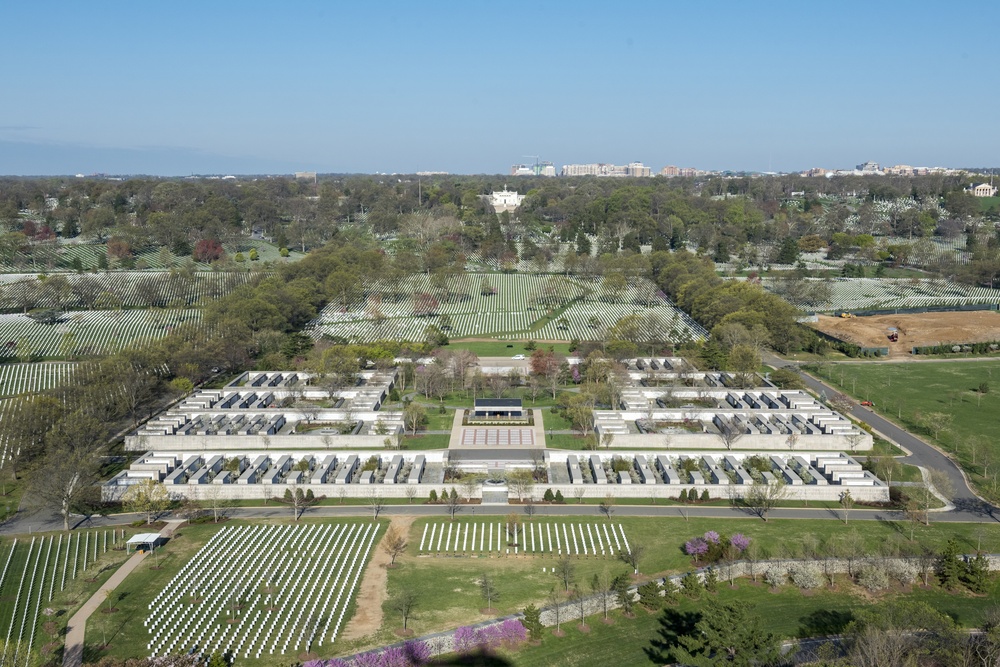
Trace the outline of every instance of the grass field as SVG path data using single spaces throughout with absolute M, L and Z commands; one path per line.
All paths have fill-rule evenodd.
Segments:
M 611 614 L 612 625 L 605 624 L 600 616 L 587 617 L 587 632 L 580 632 L 578 620 L 567 609 L 569 620 L 561 625 L 565 636 L 557 637 L 547 628 L 540 646 L 527 646 L 508 656 L 517 667 L 616 665 L 626 667 L 666 664 L 668 658 L 662 654 L 662 629 L 669 627 L 670 618 L 679 613 L 697 613 L 704 603 L 685 599 L 661 612 L 638 611 L 633 619 L 626 618 L 616 611 Z M 855 610 L 871 603 L 870 599 L 853 587 L 817 590 L 806 595 L 789 585 L 777 592 L 742 581 L 735 590 L 723 585 L 715 597 L 720 601 L 744 601 L 754 605 L 756 613 L 768 620 L 768 629 L 786 638 L 805 637 L 839 632 Z M 995 597 L 1000 593 L 1000 581 L 994 580 L 992 592 L 986 596 L 951 594 L 935 589 L 883 595 L 880 599 L 899 598 L 925 602 L 955 619 L 960 626 L 974 627 L 981 623 L 984 610 L 994 604 Z
M 995 427 L 995 416 L 1000 408 L 1000 360 L 906 363 L 841 363 L 810 366 L 810 370 L 858 399 L 873 401 L 875 411 L 898 422 L 906 428 L 934 442 L 955 456 L 981 494 L 995 501 L 1000 500 L 1000 447 L 992 437 Z M 989 391 L 983 394 L 978 391 L 984 383 Z
M 517 354 L 524 354 L 528 357 L 533 352 L 525 347 L 526 341 L 487 341 L 463 339 L 451 340 L 447 348 L 448 350 L 466 349 L 476 353 L 479 357 L 496 357 L 513 356 Z M 550 346 L 559 354 L 567 355 L 571 354 L 569 350 L 570 345 L 566 343 L 537 343 L 537 348 L 547 350 Z
M 961 550 L 974 552 L 979 545 L 986 551 L 1000 549 L 1000 526 L 992 524 L 934 524 L 917 527 L 914 544 L 909 542 L 909 526 L 886 522 L 854 522 L 847 524 L 833 520 L 741 520 L 614 517 L 614 523 L 622 525 L 630 544 L 642 544 L 646 550 L 639 566 L 644 576 L 659 576 L 691 570 L 691 559 L 682 552 L 684 541 L 712 530 L 728 535 L 739 531 L 758 543 L 763 557 L 802 557 L 806 551 L 822 551 L 827 548 L 871 553 L 886 549 L 906 550 L 922 543 L 939 549 L 950 537 L 958 538 Z M 420 600 L 419 610 L 409 623 L 418 634 L 445 629 L 519 611 L 529 603 L 543 604 L 550 590 L 562 587 L 556 575 L 542 571 L 556 566 L 559 557 L 515 555 L 494 557 L 418 556 L 419 545 L 425 524 L 442 522 L 436 517 L 414 521 L 409 537 L 409 546 L 398 567 L 389 572 L 389 592 L 403 589 L 415 591 Z M 593 575 L 606 570 L 613 575 L 629 571 L 628 565 L 610 558 L 574 556 L 570 559 L 576 570 L 575 581 L 586 591 Z M 483 574 L 494 575 L 500 594 L 491 613 L 480 613 L 485 606 L 477 582 Z M 562 524 L 567 519 L 535 516 L 535 523 Z M 466 511 L 455 520 L 457 524 L 478 521 Z M 396 623 L 387 605 L 386 617 L 390 623 Z M 593 523 L 594 519 L 574 520 L 574 522 Z M 595 507 L 595 520 L 600 515 Z

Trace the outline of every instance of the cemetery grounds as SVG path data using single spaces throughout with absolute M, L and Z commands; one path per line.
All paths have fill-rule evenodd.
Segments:
M 872 401 L 874 410 L 883 416 L 895 420 L 905 428 L 936 444 L 954 456 L 979 493 L 994 502 L 1000 500 L 1000 447 L 993 436 L 995 429 L 995 416 L 1000 409 L 1000 359 L 985 359 L 964 361 L 950 360 L 913 361 L 898 363 L 874 362 L 841 362 L 833 364 L 821 363 L 810 365 L 807 369 L 857 399 Z M 984 384 L 987 392 L 981 393 Z M 966 316 L 971 313 L 954 314 Z
M 445 516 L 416 519 L 408 533 L 408 549 L 387 572 L 386 597 L 399 589 L 413 590 L 420 600 L 410 624 L 418 636 L 520 611 L 529 603 L 544 605 L 549 592 L 563 586 L 552 570 L 560 557 L 554 552 L 507 554 L 507 547 L 456 553 L 437 550 L 437 543 L 421 538 L 431 530 L 468 528 L 503 524 L 504 516 L 474 517 L 466 507 L 453 523 Z M 169 592 L 174 589 L 178 610 L 190 609 L 190 616 L 206 617 L 202 624 L 226 635 L 227 594 L 243 573 L 241 567 L 208 566 L 202 550 L 220 530 L 364 526 L 374 523 L 364 519 L 314 520 L 306 518 L 294 525 L 286 521 L 251 522 L 237 521 L 184 526 L 155 558 L 150 557 L 117 588 L 113 603 L 118 612 L 93 614 L 87 626 L 88 655 L 95 660 L 102 655 L 125 656 L 149 655 L 150 631 L 143 623 Z M 801 557 L 806 550 L 836 543 L 870 551 L 887 542 L 907 542 L 908 528 L 886 522 L 790 521 L 729 520 L 664 518 L 601 517 L 595 508 L 594 517 L 561 518 L 538 516 L 527 522 L 538 528 L 532 530 L 572 531 L 582 544 L 582 528 L 591 535 L 618 527 L 618 536 L 647 547 L 639 568 L 646 577 L 686 571 L 692 563 L 680 550 L 685 540 L 711 529 L 727 535 L 740 531 L 760 544 L 766 556 Z M 958 538 L 963 549 L 973 550 L 979 539 L 987 551 L 1000 545 L 1000 531 L 994 526 L 935 524 L 916 527 L 916 540 L 940 547 L 952 535 Z M 250 558 L 288 556 L 283 576 L 305 595 L 322 583 L 307 555 L 298 563 L 299 552 L 277 543 L 267 547 L 263 542 Z M 360 639 L 312 647 L 319 657 L 343 655 L 398 641 L 399 616 L 385 602 L 381 630 Z M 587 594 L 593 574 L 626 572 L 630 569 L 607 550 L 602 554 L 575 548 L 569 557 L 575 568 L 575 583 Z M 231 637 L 253 637 L 268 611 L 266 580 L 248 582 L 258 602 L 244 603 L 249 620 L 228 631 Z M 281 666 L 306 654 L 290 646 L 285 654 L 254 651 L 244 658 L 245 644 L 238 655 L 241 663 Z M 500 593 L 489 610 L 481 596 L 478 581 L 483 574 L 493 575 Z M 309 630 L 307 607 L 290 604 L 291 634 Z M 774 603 L 805 611 L 823 608 L 801 601 L 797 590 Z M 950 606 L 961 608 L 963 618 L 974 622 L 981 607 L 958 598 Z M 178 588 L 196 572 L 202 573 L 205 588 Z M 387 522 L 382 519 L 377 536 L 363 562 L 378 548 Z M 849 594 L 836 597 L 836 604 L 846 606 L 863 602 Z M 342 629 L 354 614 L 356 601 L 344 605 Z M 539 649 L 541 655 L 549 655 L 547 647 L 562 641 L 547 639 Z M 269 594 L 278 595 L 292 585 L 278 584 Z M 739 587 L 753 597 L 756 589 L 742 582 Z M 759 597 L 762 605 L 775 597 L 769 593 Z M 649 632 L 645 624 L 628 633 Z M 178 643 L 173 650 L 186 649 Z
M 440 298 L 434 315 L 417 315 L 418 295 L 436 292 L 427 275 L 417 274 L 407 277 L 400 293 L 409 295 L 397 301 L 361 296 L 347 307 L 336 303 L 328 305 L 310 327 L 315 338 L 325 334 L 350 340 L 366 341 L 389 337 L 404 340 L 422 340 L 427 325 L 442 323 L 442 315 L 449 320 L 444 333 L 452 338 L 486 337 L 513 341 L 527 339 L 547 341 L 593 340 L 623 316 L 657 314 L 671 340 L 702 340 L 706 335 L 705 330 L 674 305 L 647 280 L 642 280 L 615 294 L 602 293 L 598 281 L 541 274 L 488 274 L 487 278 L 497 292 L 483 295 L 480 286 L 485 275 L 471 273 L 455 278 L 449 289 L 454 298 Z M 562 304 L 549 303 L 553 280 L 558 283 Z M 380 290 L 375 281 L 365 287 L 374 294 Z M 598 322 L 596 326 L 590 321 L 595 316 Z

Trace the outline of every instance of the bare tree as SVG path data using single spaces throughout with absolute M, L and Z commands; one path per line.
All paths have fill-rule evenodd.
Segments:
M 618 553 L 619 559 L 631 566 L 636 574 L 638 574 L 640 561 L 645 553 L 646 549 L 644 545 L 636 542 L 632 542 L 627 549 L 623 549 Z
M 229 509 L 233 507 L 235 503 L 226 493 L 221 485 L 211 484 L 206 490 L 202 503 L 205 508 L 212 512 L 213 516 L 213 522 L 218 523 L 220 519 L 226 518 Z
M 737 424 L 734 417 L 727 419 L 720 417 L 719 436 L 728 450 L 732 450 L 737 441 L 743 437 L 744 433 Z
M 403 632 L 407 630 L 408 621 L 412 616 L 419 602 L 419 596 L 415 591 L 408 589 L 399 589 L 390 599 L 390 607 L 400 615 L 403 621 Z
M 586 488 L 580 484 L 579 486 L 575 487 L 573 492 L 574 496 L 578 501 L 578 504 L 582 504 L 582 501 L 586 494 Z
M 556 632 L 561 636 L 561 608 L 562 600 L 558 593 L 553 588 L 547 597 L 547 602 L 555 617 Z
M 605 620 L 608 620 L 608 613 L 610 604 L 614 597 L 614 592 L 613 579 L 606 569 L 599 573 L 595 573 L 591 582 L 591 586 L 592 592 L 601 600 Z
M 481 595 L 487 602 L 487 610 L 492 609 L 492 602 L 497 599 L 499 595 L 494 578 L 490 575 L 485 573 L 480 576 L 479 584 Z
M 391 557 L 390 566 L 394 565 L 396 558 L 404 552 L 408 546 L 407 537 L 394 527 L 390 527 L 383 538 L 381 545 L 382 550 Z
M 755 481 L 743 495 L 740 501 L 750 512 L 758 516 L 766 522 L 768 513 L 776 507 L 778 503 L 787 497 L 787 487 L 782 481 L 771 484 Z
M 412 504 L 413 499 L 416 497 L 418 491 L 416 485 L 411 484 L 407 484 L 404 492 L 409 504 Z
M 556 569 L 556 575 L 562 583 L 566 592 L 568 592 L 575 578 L 575 566 L 567 555 L 557 560 Z
M 600 513 L 604 515 L 609 520 L 613 518 L 615 511 L 615 497 L 609 492 L 600 503 L 599 508 Z
M 844 519 L 845 525 L 848 523 L 849 513 L 853 507 L 855 502 L 849 488 L 840 493 L 839 501 L 844 511 Z
M 529 498 L 524 504 L 524 512 L 528 519 L 530 521 L 536 513 L 537 509 L 533 499 Z
M 575 585 L 572 592 L 570 595 L 570 602 L 577 607 L 581 629 L 586 629 L 585 612 L 587 598 L 580 589 L 580 588 Z
M 368 490 L 367 499 L 367 503 L 373 512 L 373 520 L 377 520 L 380 513 L 385 507 L 385 500 L 381 494 L 375 488 Z
M 443 492 L 442 494 L 445 505 L 451 520 L 454 521 L 456 514 L 461 511 L 462 507 L 461 503 L 461 499 L 457 493 L 448 494 Z

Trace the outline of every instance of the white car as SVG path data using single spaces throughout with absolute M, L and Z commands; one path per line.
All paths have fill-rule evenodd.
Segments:
M 525 355 L 523 354 L 517 354 L 512 357 L 513 360 L 523 360 L 525 359 Z

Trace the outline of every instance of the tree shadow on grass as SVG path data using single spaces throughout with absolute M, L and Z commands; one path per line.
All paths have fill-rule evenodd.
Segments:
M 848 610 L 829 610 L 825 609 L 815 611 L 799 619 L 801 624 L 798 630 L 798 637 L 803 638 L 826 636 L 840 634 L 849 623 L 854 620 L 853 613 Z
M 643 650 L 649 659 L 658 664 L 669 664 L 675 662 L 671 651 L 678 646 L 678 638 L 692 633 L 701 618 L 701 614 L 697 612 L 682 612 L 669 608 L 664 610 L 659 621 L 658 637 L 650 641 L 651 645 Z
M 427 663 L 428 667 L 513 667 L 514 663 L 507 659 L 497 655 L 493 654 L 488 651 L 481 651 L 475 653 L 449 657 L 433 659 Z

